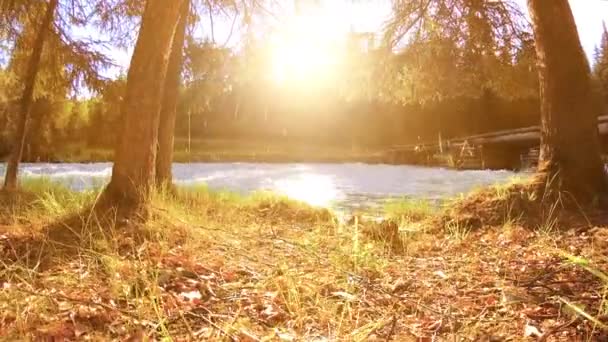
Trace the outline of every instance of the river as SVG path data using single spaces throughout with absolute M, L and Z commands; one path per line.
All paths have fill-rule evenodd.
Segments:
M 174 164 L 174 178 L 178 184 L 186 184 L 206 183 L 209 188 L 246 193 L 261 190 L 269 190 L 317 206 L 325 206 L 352 211 L 378 206 L 387 199 L 408 197 L 413 198 L 437 199 L 457 195 L 481 186 L 504 182 L 517 174 L 509 171 L 497 171 L 475 170 L 460 171 L 441 168 L 431 168 L 401 165 L 375 165 L 357 163 L 343 164 L 313 164 L 306 163 L 284 164 L 249 163 L 193 163 L 189 164 Z M 21 175 L 27 177 L 43 176 L 62 183 L 75 190 L 80 190 L 103 185 L 108 179 L 111 173 L 111 163 L 77 164 L 41 164 L 21 164 Z M 4 165 L 0 165 L 0 174 L 4 174 Z

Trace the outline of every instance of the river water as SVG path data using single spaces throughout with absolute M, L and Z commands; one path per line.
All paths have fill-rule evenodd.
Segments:
M 347 164 L 312 164 L 306 163 L 284 164 L 249 163 L 193 163 L 189 164 L 174 164 L 174 177 L 177 183 L 186 184 L 206 183 L 210 189 L 228 190 L 241 193 L 248 193 L 260 190 L 269 190 L 318 206 L 325 206 L 352 211 L 376 207 L 388 199 L 405 197 L 412 198 L 436 199 L 457 195 L 471 190 L 476 187 L 504 182 L 517 174 L 509 171 L 497 171 L 475 170 L 460 171 L 441 168 L 431 168 L 412 166 L 351 163 Z M 108 179 L 111 173 L 111 163 L 78 164 L 22 164 L 21 175 L 27 177 L 43 176 L 62 183 L 75 190 L 80 190 L 103 185 Z M 4 174 L 4 165 L 0 165 L 0 174 Z

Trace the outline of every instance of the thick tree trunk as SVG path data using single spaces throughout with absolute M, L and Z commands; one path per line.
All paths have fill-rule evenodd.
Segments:
M 4 190 L 15 190 L 17 187 L 17 177 L 19 164 L 22 158 L 27 132 L 27 124 L 32 105 L 33 94 L 44 44 L 54 18 L 56 9 L 58 4 L 58 0 L 50 0 L 47 6 L 46 12 L 39 28 L 34 46 L 28 62 L 23 93 L 19 103 L 19 114 L 16 125 L 16 132 L 10 156 L 8 161 L 5 175 Z
M 172 168 L 176 111 L 181 81 L 184 42 L 189 10 L 189 0 L 185 0 L 183 4 L 178 25 L 175 34 L 166 76 L 163 98 L 158 130 L 158 153 L 156 163 L 156 181 L 158 186 L 164 186 L 169 187 L 172 183 Z
M 535 35 L 539 69 L 541 106 L 541 151 L 538 171 L 540 184 L 548 189 L 570 193 L 576 200 L 588 202 L 606 194 L 608 189 L 608 185 L 601 156 L 597 124 L 597 113 L 594 105 L 589 65 L 582 48 L 568 0 L 528 0 L 528 5 L 532 20 Z
M 138 38 L 128 73 L 126 94 L 121 107 L 122 131 L 115 153 L 115 159 L 111 180 L 104 194 L 112 204 L 138 206 L 146 203 L 154 183 L 160 109 L 167 68 L 173 39 L 179 16 L 182 0 L 148 0 L 146 5 Z

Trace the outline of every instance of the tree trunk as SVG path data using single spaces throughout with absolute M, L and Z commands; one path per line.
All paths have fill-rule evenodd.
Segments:
M 16 125 L 16 132 L 10 156 L 8 161 L 5 175 L 4 190 L 15 190 L 17 187 L 17 177 L 19 164 L 22 158 L 27 132 L 27 124 L 32 105 L 33 94 L 44 44 L 54 18 L 56 9 L 58 4 L 58 0 L 50 0 L 47 6 L 46 12 L 40 26 L 27 67 L 25 82 L 23 93 L 19 103 L 19 114 Z
M 121 106 L 122 129 L 115 155 L 115 160 L 111 180 L 104 194 L 113 205 L 139 206 L 146 203 L 154 183 L 160 109 L 168 62 L 182 1 L 147 0 L 139 34 L 127 77 L 126 95 Z
M 608 185 L 601 156 L 597 120 L 597 113 L 594 104 L 589 65 L 582 48 L 568 0 L 528 0 L 528 5 L 532 20 L 536 43 L 539 71 L 541 107 L 541 147 L 538 179 L 546 189 L 569 193 L 578 201 L 590 202 L 607 193 Z
M 189 10 L 189 0 L 185 0 L 183 4 L 178 25 L 175 34 L 167 71 L 166 77 L 158 130 L 158 153 L 156 163 L 156 181 L 158 186 L 171 186 L 172 182 L 172 168 L 176 111 L 181 81 L 184 42 Z

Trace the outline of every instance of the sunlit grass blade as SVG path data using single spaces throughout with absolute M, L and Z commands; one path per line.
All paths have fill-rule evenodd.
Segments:
M 576 313 L 592 322 L 597 326 L 604 330 L 608 330 L 608 325 L 605 324 L 600 321 L 596 318 L 584 311 L 583 309 L 576 305 L 561 297 L 557 298 L 569 308 L 573 310 Z

